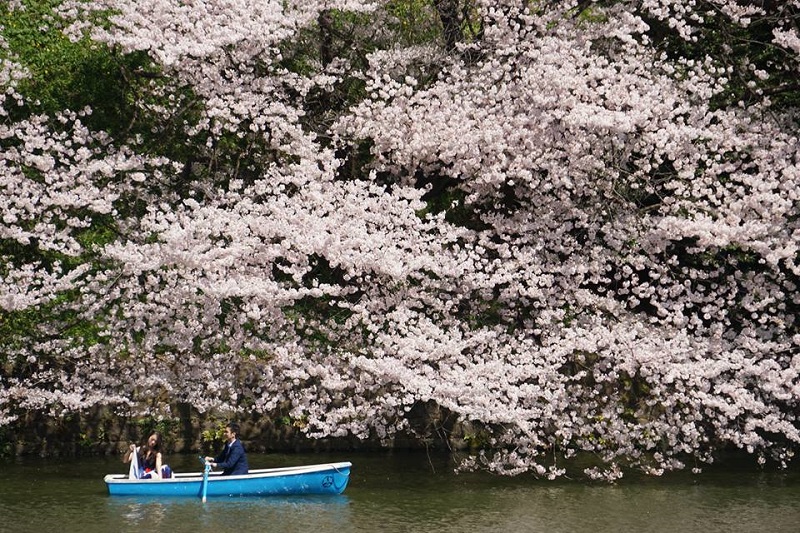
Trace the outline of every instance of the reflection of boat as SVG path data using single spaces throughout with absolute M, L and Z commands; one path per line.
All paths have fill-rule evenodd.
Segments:
M 351 463 L 349 462 L 266 469 L 252 470 L 247 475 L 236 475 L 224 476 L 217 472 L 209 473 L 205 494 L 210 497 L 219 496 L 259 496 L 301 494 L 341 494 L 348 485 Z M 203 494 L 203 473 L 175 473 L 171 479 L 131 479 L 126 475 L 108 474 L 104 479 L 110 495 L 135 496 L 188 496 L 199 497 Z

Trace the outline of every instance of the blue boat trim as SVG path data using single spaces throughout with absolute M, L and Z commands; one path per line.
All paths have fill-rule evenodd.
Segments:
M 210 472 L 206 489 L 208 497 L 231 496 L 258 496 L 304 494 L 341 494 L 348 484 L 351 465 L 350 461 L 334 463 L 252 470 L 247 475 L 222 476 L 220 472 Z M 129 479 L 125 474 L 108 474 L 104 479 L 110 495 L 139 496 L 201 496 L 203 475 L 200 471 L 190 473 L 175 473 L 172 478 L 155 480 Z

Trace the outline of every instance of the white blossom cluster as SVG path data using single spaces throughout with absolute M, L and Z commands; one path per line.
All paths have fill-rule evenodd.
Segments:
M 136 139 L 109 139 L 82 126 L 80 113 L 43 117 L 0 125 L 1 240 L 80 258 L 85 252 L 76 236 L 103 215 L 113 218 L 119 235 L 71 268 L 3 257 L 0 309 L 8 313 L 34 309 L 69 292 L 62 310 L 89 330 L 66 336 L 57 324 L 41 324 L 35 335 L 2 345 L 13 373 L 0 374 L 0 424 L 27 409 L 74 412 L 98 403 L 163 416 L 176 401 L 199 409 L 284 414 L 312 437 L 352 436 L 390 441 L 401 431 L 430 437 L 415 419 L 421 406 L 436 405 L 458 421 L 465 438 L 486 448 L 464 463 L 506 474 L 528 472 L 554 479 L 566 472 L 559 458 L 589 451 L 601 460 L 586 475 L 614 481 L 631 465 L 651 474 L 712 462 L 718 450 L 732 446 L 786 465 L 800 442 L 800 336 L 796 316 L 800 302 L 800 156 L 796 113 L 772 106 L 768 93 L 745 105 L 722 105 L 739 73 L 714 57 L 677 57 L 653 46 L 648 19 L 691 41 L 710 16 L 746 28 L 755 19 L 772 23 L 770 46 L 781 48 L 786 69 L 797 69 L 796 0 L 772 13 L 731 0 L 651 0 L 592 5 L 591 16 L 575 16 L 579 2 L 541 3 L 536 10 L 508 0 L 475 2 L 482 37 L 450 53 L 429 44 L 373 50 L 363 71 L 351 61 L 309 65 L 302 73 L 284 66 L 286 44 L 315 26 L 327 10 L 353 11 L 380 21 L 381 2 L 291 2 L 240 0 L 68 0 L 60 8 L 69 35 L 94 39 L 125 54 L 146 53 L 161 76 L 146 87 L 140 111 L 177 123 L 206 166 L 185 195 L 163 193 L 191 163 L 141 153 Z M 315 97 L 347 79 L 364 80 L 366 97 L 322 126 L 310 120 Z M 342 154 L 369 143 L 369 158 L 359 177 L 341 177 L 352 161 Z M 229 168 L 215 164 L 232 137 L 245 149 Z M 128 202 L 147 202 L 144 217 L 126 217 Z M 447 201 L 437 209 L 426 203 L 435 194 Z M 238 163 L 246 160 L 252 173 L 240 178 Z M 752 67 L 753 84 L 770 79 Z

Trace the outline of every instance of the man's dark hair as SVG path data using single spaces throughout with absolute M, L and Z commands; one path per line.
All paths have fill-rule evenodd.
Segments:
M 238 423 L 234 422 L 227 423 L 227 427 L 237 436 L 235 437 L 239 437 L 240 429 L 240 427 Z

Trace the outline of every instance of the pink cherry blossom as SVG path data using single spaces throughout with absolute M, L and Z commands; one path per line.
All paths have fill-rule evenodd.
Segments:
M 535 8 L 512 0 L 473 2 L 479 34 L 449 50 L 443 42 L 401 44 L 384 1 L 257 2 L 252 0 L 67 0 L 58 8 L 66 35 L 150 60 L 136 112 L 176 134 L 189 157 L 162 155 L 134 134 L 120 139 L 85 126 L 90 109 L 0 122 L 0 245 L 0 309 L 7 314 L 34 312 L 45 320 L 0 345 L 8 363 L 0 378 L 0 425 L 12 424 L 26 410 L 57 415 L 107 404 L 126 414 L 169 416 L 178 402 L 202 412 L 281 414 L 311 438 L 354 436 L 390 444 L 401 434 L 440 439 L 455 447 L 481 444 L 461 465 L 511 475 L 563 476 L 568 458 L 589 452 L 599 459 L 586 475 L 614 482 L 631 466 L 652 475 L 713 462 L 719 450 L 734 447 L 785 466 L 800 445 L 800 335 L 797 322 L 800 245 L 800 153 L 796 104 L 781 99 L 781 78 L 798 67 L 797 0 L 767 7 L 730 0 L 542 3 Z M 716 23 L 743 31 L 764 26 L 774 61 L 728 56 L 725 48 L 692 55 L 685 51 Z M 332 61 L 305 50 L 303 68 L 288 68 L 286 60 L 331 11 L 353 12 L 351 40 Z M 4 47 L 0 61 L 3 117 L 27 98 L 17 88 L 27 69 Z M 319 104 L 343 84 L 357 82 L 365 90 L 353 102 Z M 113 236 L 87 247 L 84 232 L 103 226 Z

